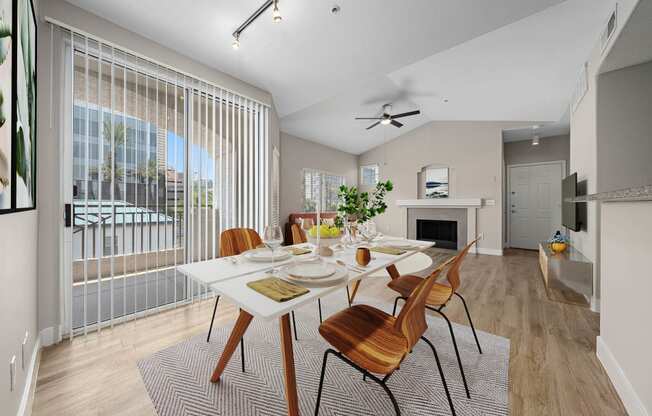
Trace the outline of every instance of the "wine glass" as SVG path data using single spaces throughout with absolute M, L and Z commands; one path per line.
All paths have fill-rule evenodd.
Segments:
M 263 242 L 266 246 L 270 248 L 272 252 L 272 267 L 271 272 L 274 273 L 278 271 L 274 266 L 275 256 L 275 250 L 282 245 L 283 241 L 283 235 L 282 230 L 280 226 L 271 225 L 264 228 Z
M 371 243 L 378 235 L 377 228 L 375 222 L 369 220 L 361 225 L 360 233 L 363 238 L 367 243 Z

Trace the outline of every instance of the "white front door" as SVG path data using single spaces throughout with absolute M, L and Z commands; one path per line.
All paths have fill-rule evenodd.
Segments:
M 561 230 L 561 182 L 564 175 L 564 165 L 560 162 L 547 163 L 509 167 L 509 177 L 510 185 L 508 202 L 510 229 L 510 246 L 515 248 L 538 249 L 538 243 L 549 238 L 555 230 Z

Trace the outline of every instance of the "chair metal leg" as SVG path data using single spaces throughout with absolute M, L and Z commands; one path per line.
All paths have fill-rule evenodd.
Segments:
M 293 310 L 291 313 L 291 314 L 293 326 L 294 334 L 295 341 L 298 341 L 298 337 L 297 332 L 295 314 Z
M 396 316 L 396 312 L 398 301 L 401 299 L 405 301 L 406 301 L 406 298 L 400 296 L 395 299 L 394 304 L 392 315 L 392 316 Z
M 467 317 L 471 327 L 476 343 L 480 354 L 482 354 L 483 353 L 476 333 L 467 305 L 464 298 L 459 294 L 455 292 L 454 294 L 460 298 L 461 299 L 466 312 Z
M 346 287 L 347 297 L 348 306 L 351 307 L 351 301 L 349 288 L 347 283 Z
M 318 303 L 319 315 L 320 325 L 323 321 L 322 316 L 322 311 L 321 300 L 322 299 L 318 298 Z
M 322 369 L 320 377 L 320 382 L 318 390 L 318 394 L 316 404 L 314 415 L 318 416 L 319 412 L 320 402 L 322 393 L 325 374 L 325 371 L 327 363 L 328 354 L 333 353 L 334 353 L 333 350 L 329 349 L 324 353 L 323 360 Z
M 451 396 L 448 387 L 438 355 L 434 346 L 428 339 L 423 336 L 420 338 L 427 343 L 430 347 L 435 357 L 436 362 L 437 366 L 442 382 L 449 404 L 451 411 L 452 415 L 455 416 L 456 414 Z
M 242 371 L 244 374 L 245 370 L 245 358 L 244 341 L 244 337 L 242 337 L 240 342 L 241 358 L 241 365 Z
M 210 338 L 214 321 L 216 313 L 216 311 L 220 297 L 221 296 L 217 295 L 215 303 L 214 308 L 210 325 L 207 337 L 206 342 L 210 342 Z
M 467 398 L 470 398 L 470 393 L 466 379 L 462 363 L 453 329 L 451 323 L 445 314 L 439 310 L 427 306 L 428 309 L 436 312 L 440 314 L 444 318 L 448 325 L 457 359 L 462 378 L 466 393 Z
M 357 365 L 345 357 L 340 353 L 332 349 L 329 349 L 325 352 L 322 367 L 322 373 L 320 379 L 320 385 L 318 390 L 318 394 L 315 411 L 315 416 L 318 416 L 321 397 L 322 393 L 324 377 L 326 365 L 326 361 L 328 354 L 332 354 L 336 357 L 362 373 L 364 378 L 368 377 L 380 385 L 385 391 L 390 398 L 397 416 L 401 415 L 397 401 L 385 382 L 389 378 L 389 374 L 382 380 L 373 375 Z

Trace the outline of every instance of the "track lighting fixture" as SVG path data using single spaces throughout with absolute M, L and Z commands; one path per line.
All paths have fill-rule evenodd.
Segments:
M 279 11 L 278 6 L 278 0 L 274 0 L 274 4 L 272 16 L 273 16 L 273 22 L 277 23 L 282 21 L 282 17 Z
M 233 32 L 233 36 L 234 40 L 232 44 L 233 49 L 235 50 L 239 49 L 240 44 L 239 39 L 240 34 L 252 23 L 264 12 L 271 7 L 273 7 L 272 12 L 272 21 L 276 23 L 281 22 L 283 19 L 278 8 L 278 0 L 267 0 L 251 15 Z

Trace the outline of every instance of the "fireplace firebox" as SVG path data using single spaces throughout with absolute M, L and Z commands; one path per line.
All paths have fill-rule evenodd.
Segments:
M 424 219 L 417 219 L 416 224 L 416 236 L 417 240 L 435 242 L 435 247 L 440 248 L 457 249 L 458 238 L 457 233 L 457 221 L 428 220 Z

